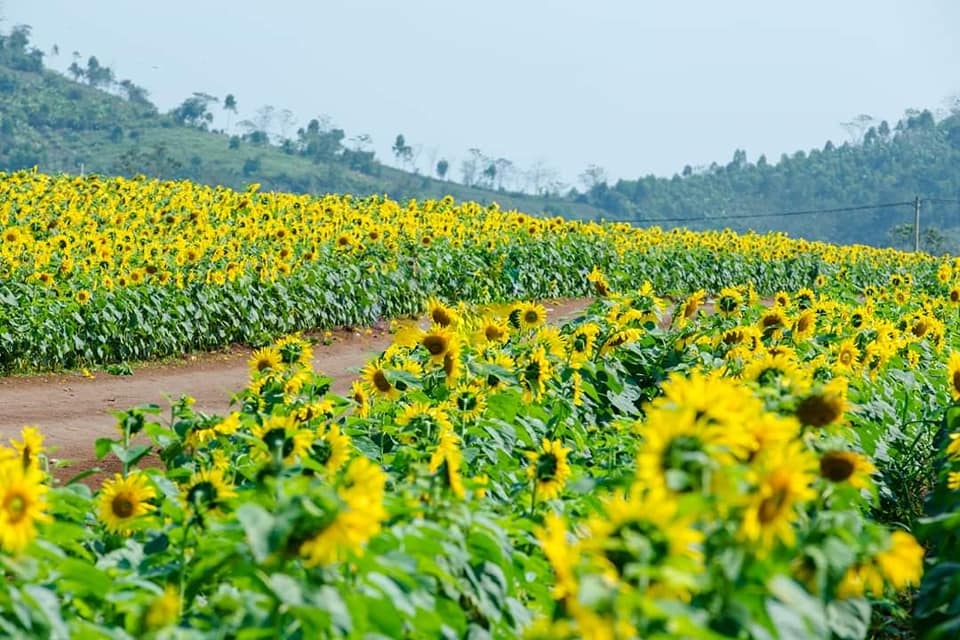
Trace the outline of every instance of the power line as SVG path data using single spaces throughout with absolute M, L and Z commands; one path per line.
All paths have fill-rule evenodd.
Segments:
M 954 204 L 960 204 L 960 199 L 954 199 L 932 198 L 924 198 L 920 201 L 924 203 L 929 202 L 933 203 Z
M 771 217 L 779 217 L 847 212 L 914 205 L 914 200 L 897 202 L 830 208 L 768 212 L 757 212 L 737 214 L 725 216 L 693 217 L 649 219 L 633 219 L 628 222 L 644 222 L 654 224 L 665 222 L 710 222 L 726 220 Z

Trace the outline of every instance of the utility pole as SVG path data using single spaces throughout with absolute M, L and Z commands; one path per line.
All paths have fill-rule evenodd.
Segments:
M 917 194 L 914 201 L 914 212 L 915 216 L 914 223 L 914 249 L 915 253 L 919 253 L 920 249 L 920 217 L 921 201 L 919 196 Z

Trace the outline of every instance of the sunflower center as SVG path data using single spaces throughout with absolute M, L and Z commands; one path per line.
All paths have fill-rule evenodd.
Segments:
M 758 519 L 761 524 L 768 524 L 777 519 L 788 503 L 789 493 L 785 487 L 779 487 L 769 496 L 763 499 L 758 508 Z
M 432 311 L 431 316 L 431 320 L 442 327 L 448 326 L 452 323 L 452 319 L 445 309 L 437 308 Z
M 311 457 L 317 462 L 322 465 L 324 465 L 328 462 L 332 455 L 333 449 L 330 443 L 326 440 L 317 440 L 311 447 Z
M 188 503 L 199 506 L 215 507 L 217 505 L 218 493 L 217 487 L 211 482 L 207 480 L 203 480 L 191 486 L 187 493 L 187 499 Z
M 133 516 L 135 509 L 134 501 L 127 495 L 122 493 L 115 496 L 111 502 L 111 512 L 118 518 L 125 519 Z
M 379 370 L 373 374 L 372 379 L 375 388 L 382 393 L 387 393 L 393 388 L 389 381 L 388 381 L 384 372 Z
M 532 325 L 532 324 L 536 324 L 540 321 L 540 317 L 538 312 L 534 310 L 529 310 L 524 313 L 523 319 L 524 323 Z
M 499 326 L 493 325 L 487 325 L 484 332 L 485 338 L 489 341 L 494 341 L 499 340 L 503 336 L 503 332 Z
M 473 410 L 477 407 L 478 403 L 476 396 L 469 394 L 465 394 L 457 397 L 457 406 L 460 411 L 469 412 Z
M 842 401 L 839 397 L 816 394 L 808 397 L 801 401 L 796 410 L 796 415 L 802 424 L 814 427 L 822 427 L 835 422 L 843 415 Z
M 953 386 L 956 391 L 960 392 L 960 369 L 959 371 L 954 372 L 952 378 L 952 382 Z
M 444 353 L 447 348 L 447 341 L 443 336 L 437 335 L 428 335 L 423 338 L 422 343 L 424 346 L 432 356 L 438 356 Z
M 558 467 L 558 460 L 555 454 L 551 453 L 545 453 L 537 458 L 536 472 L 536 476 L 539 481 L 549 481 L 555 479 Z
M 848 456 L 842 453 L 827 453 L 820 459 L 820 468 L 821 476 L 833 482 L 842 482 L 850 478 L 856 468 L 852 459 Z
M 12 525 L 16 525 L 26 517 L 29 503 L 28 499 L 22 493 L 11 493 L 6 498 L 3 504 L 3 511 L 6 512 L 8 522 Z

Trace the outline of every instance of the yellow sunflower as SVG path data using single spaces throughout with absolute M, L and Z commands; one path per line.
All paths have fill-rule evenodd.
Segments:
M 438 325 L 441 327 L 446 327 L 455 328 L 459 322 L 459 315 L 455 309 L 445 304 L 437 298 L 432 298 L 427 301 L 427 316 L 432 324 Z
M 554 573 L 554 583 L 551 591 L 552 597 L 556 600 L 563 600 L 577 594 L 578 583 L 574 568 L 579 564 L 581 553 L 581 545 L 576 541 L 571 539 L 567 531 L 566 523 L 562 516 L 550 511 L 545 518 L 544 526 L 536 530 L 535 534 Z
M 520 327 L 528 329 L 537 327 L 545 323 L 547 315 L 545 307 L 541 304 L 533 302 L 520 303 L 516 308 Z
M 778 449 L 774 449 L 761 456 L 752 473 L 755 489 L 748 499 L 741 526 L 741 533 L 748 542 L 758 545 L 761 554 L 771 549 L 778 540 L 787 546 L 793 546 L 795 542 L 794 524 L 798 520 L 797 507 L 816 497 L 816 493 L 811 486 L 817 474 L 818 460 L 801 442 L 793 441 Z
M 137 470 L 125 477 L 118 473 L 114 477 L 103 482 L 97 502 L 99 518 L 109 531 L 120 534 L 130 531 L 138 518 L 155 510 L 156 507 L 147 501 L 157 498 L 156 490 L 145 473 Z
M 564 447 L 560 439 L 552 441 L 543 437 L 541 450 L 537 452 L 527 452 L 527 456 L 530 461 L 527 471 L 528 476 L 534 484 L 535 499 L 549 500 L 559 496 L 571 472 L 567 459 L 570 449 Z
M 848 451 L 831 450 L 822 454 L 820 458 L 820 477 L 835 483 L 841 483 L 845 482 L 854 487 L 860 489 L 868 488 L 870 484 L 870 475 L 877 470 L 870 460 L 864 455 Z
M 847 380 L 843 377 L 838 377 L 811 393 L 802 397 L 798 403 L 794 413 L 801 424 L 811 427 L 820 428 L 840 423 L 847 408 Z
M 451 329 L 439 325 L 435 325 L 425 332 L 418 343 L 425 348 L 429 354 L 431 359 L 435 363 L 442 363 L 449 350 L 457 348 L 455 343 L 457 336 Z
M 923 573 L 923 560 L 925 552 L 923 548 L 910 533 L 902 531 L 893 531 L 890 536 L 890 546 L 885 550 L 876 554 L 874 558 L 875 563 L 890 585 L 897 591 L 902 591 L 912 585 L 918 585 Z
M 36 465 L 24 466 L 18 458 L 0 458 L 0 549 L 13 553 L 20 553 L 36 535 L 36 525 L 41 522 L 47 522 L 52 519 L 46 512 L 46 496 L 48 488 L 43 481 L 44 476 Z
M 374 359 L 369 362 L 362 368 L 360 373 L 362 379 L 373 393 L 389 400 L 394 400 L 399 397 L 399 392 L 388 377 L 388 370 L 385 362 L 381 359 Z
M 195 472 L 185 484 L 182 489 L 183 502 L 191 508 L 202 514 L 216 514 L 223 513 L 227 502 L 237 496 L 233 484 L 226 479 L 224 470 L 219 469 L 209 469 Z
M 287 464 L 292 464 L 306 456 L 313 438 L 311 431 L 298 426 L 293 416 L 280 416 L 274 415 L 264 419 L 262 423 L 254 426 L 251 431 L 256 440 L 250 454 L 253 460 L 260 463 L 265 463 L 272 460 L 281 461 Z
M 33 426 L 25 426 L 21 431 L 21 441 L 11 440 L 13 447 L 17 453 L 25 467 L 33 467 L 38 466 L 40 455 L 44 453 L 45 449 L 43 445 L 44 437 L 37 427 Z
M 308 454 L 311 461 L 322 466 L 327 472 L 334 473 L 342 466 L 349 456 L 351 445 L 351 441 L 349 436 L 341 432 L 338 425 L 332 423 L 317 427 L 315 438 L 310 446 Z
M 443 474 L 442 478 L 444 484 L 456 497 L 462 498 L 466 495 L 461 475 L 462 455 L 459 447 L 460 441 L 457 435 L 450 429 L 446 429 L 440 432 L 439 443 L 431 456 L 428 466 L 429 473 L 436 473 L 442 470 Z
M 632 582 L 638 574 L 629 570 L 629 565 L 634 564 L 655 570 L 642 573 L 650 581 L 643 586 L 654 591 L 661 597 L 687 597 L 689 582 L 685 576 L 702 572 L 703 556 L 701 545 L 704 539 L 704 534 L 696 529 L 694 516 L 680 514 L 676 500 L 663 493 L 645 492 L 635 485 L 627 495 L 615 494 L 602 499 L 602 512 L 591 517 L 586 525 L 589 533 L 584 542 L 585 551 L 597 550 L 619 578 Z M 680 581 L 672 581 L 670 576 L 683 576 Z
M 538 346 L 531 352 L 517 361 L 517 376 L 523 389 L 523 398 L 528 401 L 539 399 L 546 389 L 546 382 L 553 376 L 553 367 L 542 346 Z
M 268 346 L 255 351 L 248 361 L 248 366 L 251 379 L 255 379 L 268 372 L 274 372 L 280 369 L 284 358 L 275 346 Z
M 950 391 L 951 397 L 955 402 L 960 401 L 960 351 L 952 351 L 947 364 L 947 375 L 948 387 Z

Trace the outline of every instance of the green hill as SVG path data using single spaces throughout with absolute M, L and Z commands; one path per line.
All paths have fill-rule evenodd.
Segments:
M 314 119 L 281 145 L 271 144 L 265 132 L 254 130 L 241 137 L 208 130 L 212 97 L 198 93 L 167 114 L 162 113 L 146 98 L 146 91 L 129 80 L 116 81 L 111 70 L 90 59 L 85 66 L 71 65 L 73 79 L 44 67 L 42 52 L 29 45 L 29 28 L 16 27 L 8 34 L 0 35 L 0 171 L 35 167 L 46 173 L 95 173 L 117 175 L 143 174 L 164 179 L 185 179 L 243 189 L 250 182 L 259 182 L 264 190 L 323 193 L 385 194 L 397 199 L 440 197 L 449 194 L 458 199 L 484 203 L 497 202 L 501 207 L 581 219 L 594 219 L 604 215 L 597 207 L 558 196 L 547 198 L 471 187 L 398 170 L 378 162 L 372 152 L 345 147 L 343 130 L 326 128 Z
M 313 119 L 289 138 L 273 140 L 263 127 L 247 121 L 242 137 L 208 130 L 215 110 L 230 107 L 199 92 L 168 113 L 160 113 L 142 88 L 129 80 L 118 80 L 92 56 L 83 67 L 76 60 L 68 72 L 74 79 L 44 67 L 43 54 L 29 43 L 29 27 L 15 27 L 0 39 L 0 171 L 36 167 L 43 172 L 90 172 L 190 180 L 239 188 L 258 181 L 264 190 L 382 194 L 399 199 L 451 196 L 539 214 L 561 215 L 570 218 L 631 220 L 634 224 L 786 232 L 792 236 L 824 241 L 912 248 L 915 196 L 922 198 L 921 234 L 923 250 L 960 252 L 960 105 L 938 122 L 930 111 L 912 111 L 893 126 L 862 115 L 850 123 L 853 141 L 837 145 L 829 141 L 820 149 L 785 154 L 775 163 L 761 156 L 753 163 L 738 149 L 730 162 L 696 169 L 689 167 L 670 178 L 652 176 L 615 182 L 597 181 L 590 189 L 545 197 L 467 186 L 385 166 L 361 145 L 346 146 L 344 131 Z M 476 167 L 483 176 L 496 167 Z

